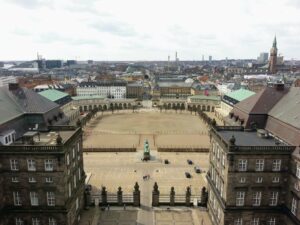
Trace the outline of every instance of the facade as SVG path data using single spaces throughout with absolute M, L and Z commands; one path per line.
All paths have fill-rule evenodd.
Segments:
M 277 43 L 276 38 L 275 36 L 272 47 L 270 51 L 269 68 L 269 73 L 271 74 L 275 74 L 277 71 Z
M 267 52 L 264 52 L 260 53 L 259 57 L 257 59 L 258 63 L 262 63 L 260 64 L 267 63 L 268 62 L 268 58 L 269 54 Z
M 144 91 L 143 84 L 139 83 L 131 83 L 127 84 L 127 87 L 126 98 L 131 98 L 142 99 L 143 97 Z
M 10 83 L 17 83 L 17 78 L 13 76 L 4 76 L 0 77 L 0 87 L 8 85 Z
M 101 81 L 97 82 L 84 82 L 80 83 L 76 90 L 77 95 L 80 96 L 89 96 L 93 95 L 104 96 L 107 98 L 115 99 L 119 99 L 126 98 L 126 87 L 127 83 L 123 81 Z
M 191 91 L 192 83 L 180 82 L 171 82 L 159 81 L 156 86 L 155 91 L 158 91 L 161 98 L 187 98 L 190 94 L 191 96 Z M 153 93 L 154 95 L 158 93 Z
M 216 108 L 220 106 L 221 98 L 220 96 L 212 96 L 200 95 L 197 95 L 193 96 L 189 96 L 187 100 L 187 109 L 192 110 L 199 109 L 203 111 L 214 112 Z
M 213 224 L 218 225 L 269 224 L 267 225 L 286 224 L 294 224 L 292 223 L 286 223 L 286 215 L 285 215 L 288 193 L 286 188 L 288 184 L 290 157 L 295 147 L 281 142 L 277 139 L 273 138 L 263 131 L 258 130 L 258 133 L 245 131 L 240 127 L 216 127 L 211 130 L 211 142 L 212 150 L 209 157 L 210 163 L 209 171 L 207 176 L 209 196 L 208 207 L 210 216 Z
M 30 224 L 57 225 L 61 224 L 70 225 L 76 225 L 80 219 L 80 213 L 84 206 L 85 174 L 83 168 L 82 141 L 82 132 L 80 128 L 67 127 L 67 130 L 60 129 L 59 133 L 53 130 L 49 132 L 27 132 L 19 139 L 7 146 L 0 146 L 0 162 L 2 166 L 0 171 L 1 177 L 0 193 L 1 197 L 0 208 L 0 224 L 10 224 L 21 225 Z

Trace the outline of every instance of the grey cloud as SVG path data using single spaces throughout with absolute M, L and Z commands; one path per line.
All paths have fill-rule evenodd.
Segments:
M 9 2 L 17 5 L 24 8 L 29 9 L 34 9 L 42 7 L 53 7 L 53 0 L 10 0 Z
M 65 37 L 53 32 L 48 32 L 50 33 L 44 33 L 37 37 L 37 41 L 41 43 L 45 43 L 45 44 L 61 42 L 64 43 L 68 43 L 74 45 L 100 45 L 102 44 L 99 40 L 82 38 L 77 38 Z
M 118 36 L 127 37 L 131 37 L 136 35 L 136 30 L 135 32 L 134 28 L 127 24 L 120 22 L 115 21 L 112 21 L 108 22 L 99 22 L 91 24 L 91 27 L 95 29 L 100 32 L 110 33 L 110 34 Z

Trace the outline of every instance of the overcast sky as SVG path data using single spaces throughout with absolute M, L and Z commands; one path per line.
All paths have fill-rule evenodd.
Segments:
M 84 60 L 88 59 L 101 60 L 166 60 L 169 54 L 173 60 L 177 50 L 180 60 L 201 60 L 203 54 L 207 60 L 209 54 L 215 59 L 230 58 L 256 58 L 261 51 L 269 52 L 275 33 L 277 37 L 279 53 L 283 54 L 286 59 L 300 59 L 300 0 L 142 0 L 0 0 L 0 60 L 24 60 L 35 59 L 38 52 L 48 59 L 71 59 Z

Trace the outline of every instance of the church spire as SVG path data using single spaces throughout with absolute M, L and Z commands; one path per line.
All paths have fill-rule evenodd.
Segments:
M 273 47 L 272 45 L 273 48 L 277 48 L 277 44 L 276 35 L 275 35 L 273 43 Z

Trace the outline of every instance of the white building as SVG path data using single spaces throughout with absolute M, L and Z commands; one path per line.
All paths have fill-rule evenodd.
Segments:
M 5 86 L 9 84 L 10 83 L 17 83 L 17 81 L 16 77 L 12 76 L 3 76 L 1 77 L 0 78 L 0 87 L 3 86 Z
M 91 95 L 103 96 L 107 98 L 117 99 L 121 99 L 126 98 L 126 82 L 122 81 L 103 81 L 99 82 L 84 82 L 80 83 L 76 90 L 78 96 L 93 96 Z

